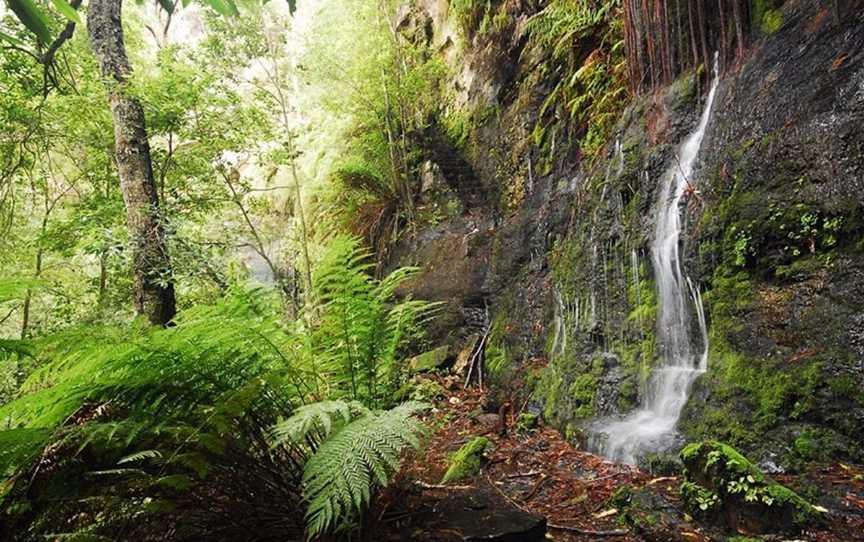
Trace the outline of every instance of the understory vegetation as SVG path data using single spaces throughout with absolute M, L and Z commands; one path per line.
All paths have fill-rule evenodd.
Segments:
M 197 540 L 204 533 L 215 539 L 231 540 L 253 531 L 260 540 L 354 528 L 376 487 L 385 486 L 397 468 L 403 448 L 419 446 L 424 429 L 417 417 L 427 407 L 421 403 L 396 404 L 393 391 L 404 382 L 398 361 L 433 306 L 414 300 L 391 304 L 393 289 L 413 271 L 401 268 L 378 283 L 365 273 L 369 256 L 350 238 L 337 238 L 332 243 L 313 278 L 319 318 L 311 324 L 283 321 L 278 297 L 263 290 L 234 290 L 214 304 L 202 304 L 180 312 L 169 329 L 126 329 L 97 325 L 71 328 L 50 337 L 50 345 L 37 340 L 3 343 L 5 363 L 17 363 L 22 380 L 15 398 L 0 408 L 0 467 L 6 480 L 2 494 L 4 535 L 17 540 L 41 539 L 44 535 L 110 537 L 143 540 L 165 535 L 180 540 Z

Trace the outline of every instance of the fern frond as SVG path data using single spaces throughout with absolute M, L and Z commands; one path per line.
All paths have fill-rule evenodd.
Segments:
M 296 409 L 291 417 L 276 424 L 272 431 L 272 439 L 274 445 L 282 444 L 289 440 L 295 443 L 301 443 L 312 430 L 316 430 L 321 438 L 325 438 L 330 434 L 333 427 L 348 423 L 358 416 L 368 415 L 370 411 L 358 401 L 352 401 L 348 402 L 335 400 L 314 403 L 302 406 Z
M 307 463 L 304 472 L 305 495 L 308 501 L 307 517 L 308 533 L 311 538 L 329 530 L 361 511 L 369 502 L 374 487 L 386 485 L 391 475 L 398 467 L 401 454 L 408 447 L 418 448 L 420 444 L 419 438 L 424 432 L 425 426 L 415 415 L 429 407 L 423 404 L 411 402 L 381 413 L 369 413 L 336 430 L 328 439 L 324 441 Z
M 118 465 L 126 463 L 132 463 L 144 460 L 146 459 L 161 458 L 163 454 L 158 450 L 152 449 L 150 450 L 143 450 L 126 456 L 120 459 L 117 463 Z

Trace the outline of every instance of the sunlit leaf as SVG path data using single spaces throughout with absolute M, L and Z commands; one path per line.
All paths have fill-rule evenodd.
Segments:
M 52 0 L 52 3 L 56 10 L 67 19 L 72 22 L 77 24 L 81 24 L 81 20 L 79 15 L 77 11 L 65 0 Z
M 27 45 L 23 41 L 11 35 L 4 32 L 0 31 L 0 39 L 18 47 L 24 47 Z
M 218 13 L 224 16 L 236 16 L 240 14 L 235 3 L 231 0 L 208 0 L 208 4 Z
M 9 7 L 15 14 L 22 24 L 35 34 L 40 41 L 47 44 L 51 39 L 51 34 L 48 24 L 48 19 L 45 13 L 37 6 L 33 0 L 6 0 Z

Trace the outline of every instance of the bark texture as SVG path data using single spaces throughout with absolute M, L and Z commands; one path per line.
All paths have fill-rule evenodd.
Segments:
M 745 53 L 748 37 L 753 31 L 750 20 L 751 6 L 755 0 L 622 0 L 624 23 L 624 41 L 629 72 L 631 93 L 636 94 L 656 90 L 665 86 L 683 73 L 703 67 L 702 74 L 703 81 L 710 76 L 716 50 L 721 67 L 740 62 Z M 860 0 L 838 0 L 853 2 Z
M 91 45 L 105 79 L 114 123 L 116 156 L 121 188 L 126 208 L 132 250 L 134 307 L 137 313 L 145 315 L 153 324 L 166 325 L 176 313 L 174 288 L 170 280 L 164 280 L 160 277 L 170 277 L 170 262 L 164 228 L 160 220 L 159 204 L 153 172 L 144 114 L 141 104 L 126 93 L 125 86 L 131 69 L 125 49 L 121 20 L 122 0 L 90 0 L 87 23 Z

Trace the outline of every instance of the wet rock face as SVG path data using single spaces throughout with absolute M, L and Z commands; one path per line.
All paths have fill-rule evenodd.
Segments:
M 724 82 L 718 108 L 706 138 L 700 188 L 704 206 L 694 221 L 686 266 L 707 286 L 708 312 L 713 335 L 708 375 L 697 385 L 681 425 L 690 436 L 724 438 L 781 468 L 797 467 L 802 462 L 832 458 L 864 459 L 855 443 L 864 427 L 864 357 L 858 344 L 864 310 L 864 133 L 864 21 L 860 12 L 838 22 L 826 8 L 813 2 L 789 1 L 783 4 L 783 25 L 776 33 L 753 47 L 739 73 Z
M 857 443 L 864 429 L 864 137 L 864 10 L 846 10 L 839 23 L 827 3 L 787 0 L 780 6 L 781 24 L 770 34 L 755 34 L 740 66 L 726 66 L 693 181 L 698 191 L 681 211 L 688 232 L 683 240 L 683 266 L 703 293 L 711 340 L 708 373 L 698 380 L 679 426 L 689 439 L 718 437 L 782 469 L 825 458 L 864 459 Z M 682 138 L 692 129 L 701 107 L 708 74 L 684 76 L 663 91 L 633 100 L 608 140 L 604 156 L 588 165 L 563 149 L 548 175 L 534 170 L 530 128 L 549 86 L 535 72 L 538 50 L 525 50 L 516 31 L 505 40 L 471 43 L 461 52 L 446 45 L 450 25 L 434 0 L 422 1 L 428 21 L 414 27 L 459 63 L 474 72 L 461 107 L 495 109 L 474 127 L 468 147 L 459 151 L 460 167 L 433 137 L 431 159 L 442 166 L 428 185 L 445 186 L 461 201 L 461 211 L 403 243 L 395 252 L 394 264 L 423 266 L 425 272 L 403 292 L 447 303 L 431 341 L 450 343 L 459 353 L 470 337 L 494 327 L 489 344 L 500 346 L 509 364 L 541 385 L 533 396 L 550 421 L 577 434 L 594 417 L 626 412 L 639 404 L 639 393 L 657 362 L 654 289 L 650 253 L 657 185 Z M 506 70 L 494 68 L 500 59 L 512 59 Z

